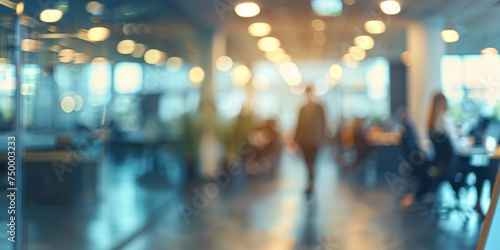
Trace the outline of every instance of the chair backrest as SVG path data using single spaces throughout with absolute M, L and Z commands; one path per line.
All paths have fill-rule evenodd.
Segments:
M 409 163 L 413 162 L 415 162 L 411 159 L 415 157 L 415 154 L 421 154 L 422 151 L 417 143 L 417 139 L 415 135 L 415 132 L 413 128 L 410 124 L 406 123 L 402 125 L 404 125 L 404 130 L 402 134 L 401 135 L 401 141 L 400 143 L 402 155 L 405 160 Z
M 452 144 L 447 134 L 442 132 L 433 132 L 429 134 L 429 136 L 434 148 L 435 153 L 435 157 L 434 164 L 439 168 L 441 173 L 447 175 L 455 173 L 455 167 L 453 163 L 453 160 L 455 156 Z

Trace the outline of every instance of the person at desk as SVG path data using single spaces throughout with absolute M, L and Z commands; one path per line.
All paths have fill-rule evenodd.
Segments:
M 453 148 L 454 152 L 466 151 L 468 147 L 464 147 L 460 142 L 460 138 L 457 127 L 455 125 L 452 118 L 447 111 L 449 106 L 445 97 L 442 93 L 436 93 L 433 97 L 429 114 L 428 124 L 427 125 L 429 134 L 432 135 L 437 133 L 446 134 Z
M 429 114 L 428 125 L 428 131 L 435 148 L 434 149 L 436 153 L 436 163 L 442 167 L 443 162 L 446 169 L 443 169 L 444 173 L 441 173 L 445 179 L 449 180 L 457 198 L 458 198 L 458 190 L 465 185 L 465 170 L 461 168 L 458 168 L 457 154 L 466 153 L 470 147 L 460 142 L 460 138 L 458 130 L 448 112 L 447 113 L 448 105 L 445 96 L 441 93 L 437 93 L 433 97 Z M 443 138 L 438 138 L 445 135 L 451 145 L 451 153 L 446 150 L 441 152 L 441 156 L 437 151 L 436 144 L 440 144 L 444 142 Z M 477 212 L 481 215 L 483 214 L 478 203 L 475 208 Z M 437 146 L 446 148 L 445 144 Z M 438 162 L 444 158 L 444 161 Z

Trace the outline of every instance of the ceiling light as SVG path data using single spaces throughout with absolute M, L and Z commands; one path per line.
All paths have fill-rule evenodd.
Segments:
M 220 56 L 216 61 L 216 68 L 221 71 L 223 72 L 227 72 L 228 71 L 232 68 L 233 64 L 233 61 L 230 57 L 226 56 Z
M 166 67 L 168 71 L 172 72 L 176 72 L 180 70 L 182 66 L 183 62 L 183 61 L 181 58 L 177 57 L 170 57 L 166 62 Z
M 144 54 L 146 50 L 146 46 L 145 45 L 140 43 L 136 43 L 134 47 L 135 47 L 134 50 L 131 55 L 135 58 L 139 58 L 143 57 Z
M 99 3 L 100 2 L 94 1 L 90 1 L 86 6 L 86 11 L 94 15 L 100 15 L 102 14 L 104 9 L 104 5 Z
M 235 8 L 235 11 L 238 16 L 247 18 L 249 17 L 253 17 L 259 14 L 260 12 L 260 8 L 257 4 L 250 2 L 239 3 Z
M 341 79 L 343 75 L 343 71 L 342 67 L 338 64 L 336 63 L 331 66 L 329 70 L 330 75 L 332 78 L 333 79 L 337 80 Z
M 90 62 L 95 63 L 107 63 L 108 61 L 109 60 L 103 57 L 97 57 L 95 58 Z
M 392 0 L 388 0 L 380 3 L 380 7 L 383 12 L 388 15 L 394 15 L 398 14 L 401 10 L 401 6 L 400 5 L 397 1 Z
M 67 96 L 63 98 L 60 103 L 61 109 L 66 113 L 70 113 L 75 110 L 76 103 L 72 96 Z
M 348 5 L 352 5 L 356 3 L 356 0 L 344 0 L 344 3 Z
M 189 73 L 189 77 L 192 83 L 196 84 L 197 85 L 201 83 L 203 81 L 205 74 L 202 68 L 196 66 L 192 68 Z
M 408 67 L 410 67 L 412 64 L 412 60 L 411 56 L 412 58 L 411 52 L 407 51 L 406 51 L 401 54 L 401 59 L 404 65 Z
M 311 24 L 312 28 L 316 31 L 323 31 L 325 29 L 325 25 L 324 21 L 317 19 L 316 19 L 311 22 Z
M 262 37 L 266 36 L 270 33 L 272 29 L 270 25 L 266 23 L 253 23 L 248 27 L 248 31 L 250 34 L 251 35 L 255 37 Z
M 48 23 L 54 23 L 58 21 L 62 18 L 63 14 L 64 13 L 60 10 L 56 9 L 46 9 L 41 12 L 39 17 L 41 21 Z
M 281 43 L 280 42 L 277 38 L 273 37 L 265 37 L 258 40 L 258 47 L 261 51 L 268 52 L 272 51 L 280 47 Z
M 58 55 L 59 59 L 59 61 L 64 63 L 68 63 L 72 61 L 73 61 L 75 51 L 71 49 L 64 49 L 60 51 Z
M 108 38 L 110 34 L 110 30 L 104 27 L 96 27 L 92 28 L 88 31 L 87 36 L 88 40 L 95 42 L 103 41 L 107 39 Z
M 452 43 L 458 41 L 459 39 L 459 35 L 457 31 L 453 30 L 443 30 L 441 33 L 442 38 L 444 42 L 448 43 Z
M 117 51 L 121 54 L 132 54 L 135 48 L 135 42 L 132 40 L 122 40 L 122 41 L 118 43 L 117 47 Z
M 247 66 L 243 65 L 238 65 L 232 70 L 231 75 L 233 82 L 238 86 L 242 86 L 246 85 L 251 78 L 252 75 L 250 70 Z
M 24 7 L 25 7 L 23 2 L 19 2 L 15 7 L 16 13 L 18 15 L 20 15 L 24 13 Z
M 359 61 L 364 60 L 366 57 L 366 52 L 362 48 L 355 46 L 353 46 L 348 49 L 348 50 L 354 60 Z
M 161 63 L 165 61 L 166 57 L 166 55 L 164 52 L 154 49 L 150 49 L 144 54 L 144 58 L 145 62 L 149 64 L 156 65 Z
M 40 41 L 32 39 L 23 39 L 21 43 L 21 49 L 22 51 L 35 52 L 40 51 L 43 46 L 43 43 Z
M 353 58 L 352 54 L 348 53 L 342 57 L 342 60 L 345 66 L 347 66 L 349 68 L 356 68 L 359 64 L 359 62 Z
M 385 32 L 386 28 L 385 23 L 379 20 L 370 20 L 372 21 L 367 21 L 364 26 L 366 31 L 371 34 L 381 34 Z
M 372 37 L 365 35 L 361 35 L 363 36 L 357 36 L 354 40 L 354 44 L 359 47 L 365 50 L 369 50 L 373 48 L 374 46 L 374 41 Z
M 481 51 L 481 54 L 486 55 L 498 55 L 498 50 L 494 48 L 489 47 L 491 48 L 486 48 Z

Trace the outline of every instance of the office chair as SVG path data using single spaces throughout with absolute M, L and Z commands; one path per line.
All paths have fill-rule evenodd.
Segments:
M 460 188 L 464 187 L 468 188 L 465 182 L 465 171 L 458 168 L 457 158 L 447 134 L 440 132 L 435 132 L 430 134 L 430 139 L 434 148 L 435 154 L 435 158 L 432 162 L 433 166 L 438 169 L 434 174 L 430 174 L 434 180 L 433 191 L 436 192 L 441 184 L 448 181 L 450 183 L 455 194 L 455 204 L 452 206 L 439 202 L 435 203 L 431 208 L 431 214 L 435 214 L 442 218 L 448 218 L 451 212 L 455 211 L 464 218 L 464 222 L 468 221 L 470 217 L 474 212 L 473 208 L 466 208 L 462 206 L 459 195 Z
M 411 184 L 414 186 L 418 186 L 417 190 L 414 191 L 415 196 L 419 201 L 423 194 L 430 192 L 431 181 L 428 175 L 428 171 L 432 164 L 427 158 L 425 154 L 418 144 L 416 135 L 412 125 L 407 122 L 402 125 L 404 125 L 404 130 L 401 136 L 400 146 L 401 154 L 405 164 L 400 166 L 399 172 L 406 176 L 410 176 Z

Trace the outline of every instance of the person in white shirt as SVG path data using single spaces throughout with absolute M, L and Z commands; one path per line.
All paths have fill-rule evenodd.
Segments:
M 441 133 L 446 134 L 453 148 L 454 152 L 460 152 L 469 149 L 461 143 L 460 140 L 459 132 L 453 120 L 447 111 L 448 107 L 447 101 L 444 95 L 440 93 L 436 93 L 433 97 L 431 105 L 431 109 L 429 115 L 428 123 L 427 125 L 429 134 L 437 133 Z

